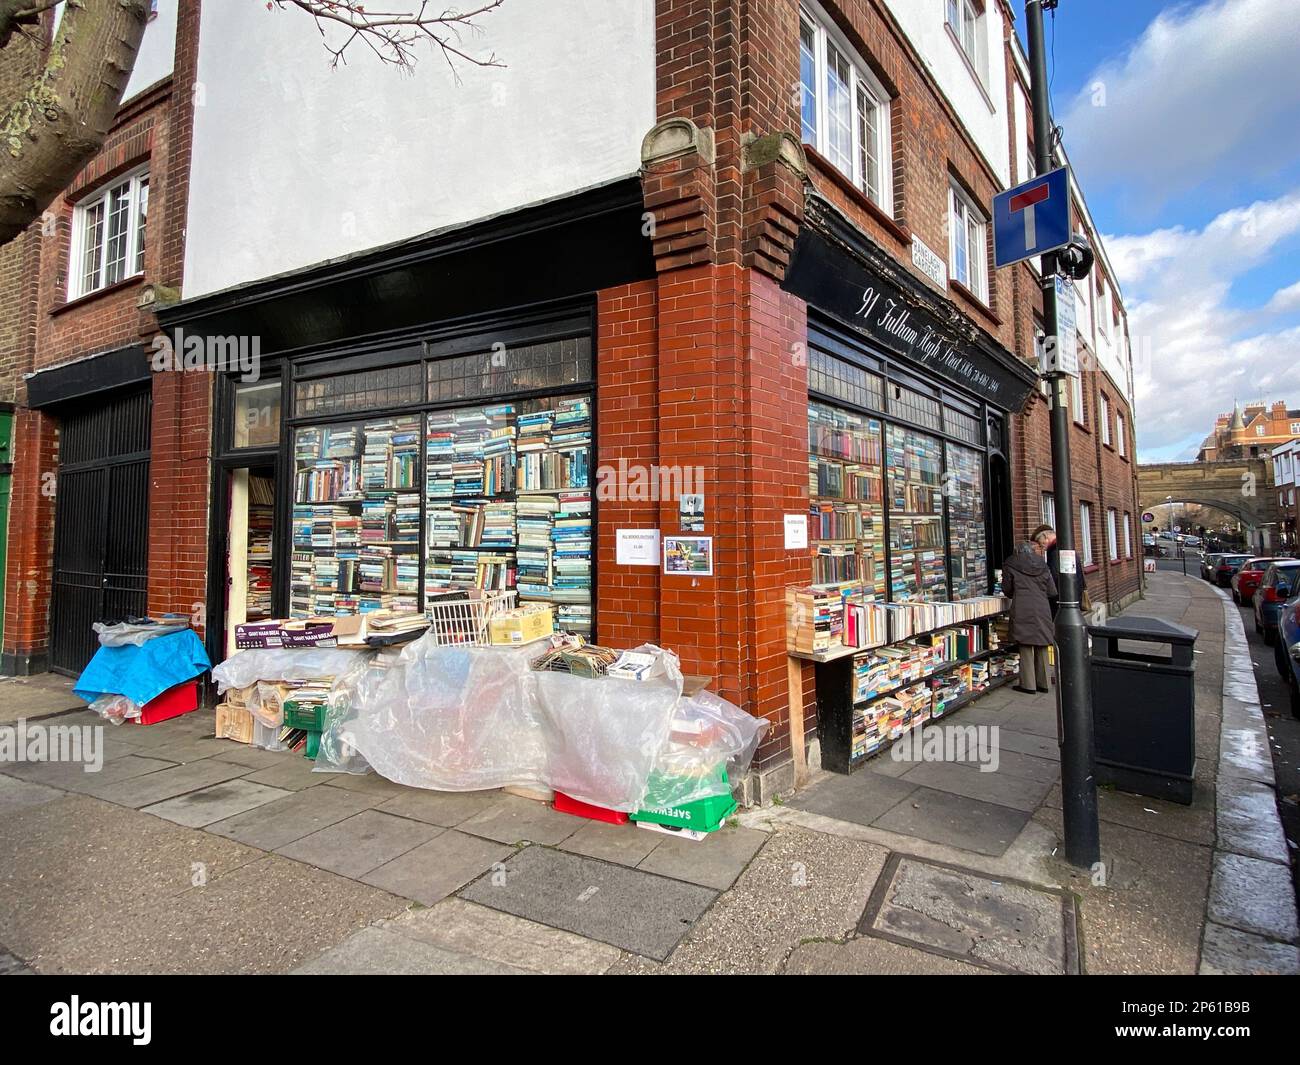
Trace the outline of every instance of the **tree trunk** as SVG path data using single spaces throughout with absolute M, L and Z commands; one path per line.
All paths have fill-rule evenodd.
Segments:
M 44 65 L 36 75 L 0 101 L 0 246 L 9 242 L 35 220 L 104 144 L 132 70 L 149 13 L 149 0 L 68 0 Z M 40 6 L 32 0 L 0 0 L 0 33 L 10 33 L 16 12 Z M 0 53 L 0 65 L 7 64 L 9 50 L 23 46 L 15 32 Z

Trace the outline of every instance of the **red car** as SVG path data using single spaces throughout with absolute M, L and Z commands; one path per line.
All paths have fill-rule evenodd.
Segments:
M 1240 605 L 1250 605 L 1266 570 L 1276 560 L 1271 557 L 1253 557 L 1243 564 L 1231 581 L 1234 602 Z

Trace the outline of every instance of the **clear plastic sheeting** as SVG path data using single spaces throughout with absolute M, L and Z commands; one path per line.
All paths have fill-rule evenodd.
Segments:
M 168 617 L 156 622 L 123 622 L 110 625 L 100 622 L 93 623 L 92 628 L 97 633 L 100 645 L 110 647 L 134 645 L 139 646 L 154 638 L 184 630 L 190 626 L 187 620 Z
M 443 791 L 475 791 L 513 785 L 554 788 L 588 803 L 629 812 L 638 809 L 657 753 L 668 737 L 671 716 L 681 692 L 681 676 L 676 657 L 655 647 L 642 649 L 660 656 L 663 668 L 654 679 L 641 682 L 532 671 L 529 663 L 541 653 L 537 647 L 437 646 L 428 635 L 406 646 L 394 665 L 365 672 L 356 686 L 352 708 L 338 728 L 338 737 L 357 750 L 382 776 L 405 785 Z
M 93 711 L 112 723 L 118 725 L 129 719 L 138 719 L 141 715 L 141 709 L 139 705 L 124 695 L 103 694 L 89 704 L 88 709 Z
M 646 808 L 672 807 L 711 797 L 729 794 L 733 783 L 738 782 L 746 773 L 768 724 L 766 720 L 754 717 L 728 701 L 709 691 L 701 691 L 693 696 L 682 698 L 673 712 L 669 736 L 658 752 L 642 804 Z
M 230 688 L 246 688 L 260 681 L 266 682 L 312 680 L 332 676 L 340 679 L 365 666 L 370 652 L 332 648 L 256 649 L 239 651 L 211 669 L 211 674 L 221 693 Z

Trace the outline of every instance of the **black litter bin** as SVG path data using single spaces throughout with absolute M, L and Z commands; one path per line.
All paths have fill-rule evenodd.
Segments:
M 1091 687 L 1098 782 L 1140 794 L 1191 804 L 1195 769 L 1194 682 L 1194 644 L 1199 631 L 1157 618 L 1124 616 L 1103 625 L 1088 626 L 1092 637 Z M 1152 645 L 1150 649 L 1134 650 L 1131 643 Z M 1169 653 L 1163 655 L 1155 645 L 1166 645 Z M 1121 640 L 1131 647 L 1120 648 Z

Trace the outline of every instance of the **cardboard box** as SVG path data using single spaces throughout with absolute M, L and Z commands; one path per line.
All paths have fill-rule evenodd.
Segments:
M 553 611 L 551 607 L 538 604 L 518 608 L 491 620 L 490 625 L 491 642 L 495 645 L 517 645 L 529 643 L 552 635 L 554 631 Z
M 221 703 L 216 708 L 215 736 L 246 744 L 252 744 L 254 728 L 254 717 L 247 709 L 227 703 Z
M 236 625 L 236 649 L 269 649 L 303 647 L 364 646 L 364 617 L 358 616 L 327 618 L 317 617 L 291 620 L 279 619 Z

